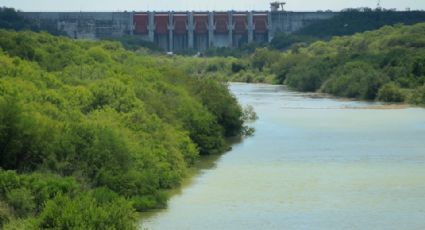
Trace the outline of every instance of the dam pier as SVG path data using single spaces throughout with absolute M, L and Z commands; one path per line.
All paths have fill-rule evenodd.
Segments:
M 113 38 L 125 36 L 134 36 L 144 40 L 149 41 L 170 52 L 185 50 L 193 50 L 202 51 L 212 47 L 224 47 L 235 48 L 254 42 L 270 42 L 276 34 L 282 32 L 290 34 L 318 20 L 328 19 L 339 13 L 335 12 L 293 12 L 273 10 L 271 11 L 217 11 L 155 12 L 151 11 L 137 12 L 20 12 L 24 17 L 38 23 L 41 28 L 54 28 L 73 38 L 80 39 L 98 39 Z

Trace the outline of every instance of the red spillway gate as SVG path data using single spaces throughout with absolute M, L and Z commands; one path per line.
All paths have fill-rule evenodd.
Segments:
M 140 14 L 134 14 L 133 19 L 133 21 L 135 28 L 134 30 L 135 34 L 147 34 L 148 32 L 148 16 L 146 13 L 142 13 Z
M 234 28 L 234 33 L 237 34 L 242 34 L 246 33 L 247 29 L 247 15 L 245 14 L 234 14 L 233 17 L 233 22 L 235 27 Z
M 149 18 L 148 13 L 135 13 L 133 17 L 134 25 L 134 34 L 147 34 L 148 32 Z M 164 35 L 168 34 L 169 13 L 157 13 L 154 15 L 155 33 L 160 35 Z M 195 30 L 195 34 L 204 34 L 208 33 L 208 19 L 209 21 L 208 13 L 198 12 L 193 15 Z M 233 13 L 234 34 L 244 34 L 247 32 L 248 18 L 248 13 Z M 173 15 L 174 34 L 187 34 L 188 14 L 184 13 L 177 13 Z M 253 14 L 253 23 L 255 27 L 254 33 L 259 34 L 267 33 L 268 29 L 268 17 L 267 13 L 258 13 Z M 227 12 L 215 12 L 214 17 L 215 33 L 228 33 L 228 21 L 229 17 Z
M 208 14 L 194 14 L 195 34 L 204 34 L 208 33 Z
M 255 33 L 266 33 L 268 30 L 267 25 L 268 27 L 268 18 L 267 14 L 258 14 L 253 16 L 253 19 L 255 27 Z
M 173 14 L 174 32 L 176 34 L 185 34 L 187 33 L 187 29 L 186 27 L 188 15 L 186 14 L 175 14 L 174 16 Z
M 154 18 L 155 26 L 155 30 L 156 34 L 165 35 L 168 33 L 168 23 L 169 15 L 167 14 L 155 14 Z
M 215 32 L 218 33 L 227 33 L 228 31 L 227 24 L 228 26 L 228 14 L 226 13 L 216 13 L 214 16 L 214 22 L 216 27 Z

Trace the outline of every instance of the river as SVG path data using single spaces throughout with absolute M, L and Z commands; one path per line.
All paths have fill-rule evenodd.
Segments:
M 425 229 L 425 108 L 394 108 L 374 102 L 364 102 L 336 99 L 316 94 L 308 94 L 289 91 L 282 86 L 251 84 L 233 84 L 229 87 L 242 105 L 253 105 L 259 117 L 257 121 L 251 124 L 256 130 L 255 134 L 234 145 L 232 150 L 219 157 L 207 159 L 201 164 L 199 172 L 171 198 L 167 209 L 143 214 L 141 229 L 163 230 L 214 229 L 298 229 L 383 229 L 387 230 L 412 229 Z

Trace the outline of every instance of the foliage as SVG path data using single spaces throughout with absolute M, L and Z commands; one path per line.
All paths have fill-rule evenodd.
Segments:
M 233 73 L 238 73 L 243 70 L 245 70 L 247 68 L 245 64 L 239 61 L 240 62 L 235 61 L 234 63 L 233 61 L 231 68 Z
M 30 30 L 39 32 L 40 31 L 47 31 L 52 34 L 57 35 L 64 35 L 64 32 L 60 31 L 59 31 L 57 27 L 46 27 L 24 18 L 18 13 L 21 13 L 13 8 L 4 7 L 0 7 L 0 28 L 2 29 L 25 30 Z
M 424 104 L 422 97 L 422 91 L 425 79 L 425 22 L 409 26 L 398 25 L 394 26 L 386 26 L 378 30 L 342 37 L 335 37 L 328 42 L 318 41 L 306 47 L 302 47 L 295 51 L 291 50 L 281 53 L 278 58 L 272 58 L 269 71 L 274 74 L 277 83 L 283 83 L 297 90 L 306 91 L 320 91 L 339 96 L 370 100 L 380 100 L 388 102 L 408 102 L 418 104 Z
M 64 196 L 60 194 L 51 200 L 48 201 L 36 221 L 36 226 L 41 229 L 52 229 L 50 228 L 62 229 L 134 229 L 135 228 L 134 224 L 135 216 L 127 214 L 132 212 L 131 204 L 123 198 L 116 198 L 111 201 L 97 201 L 91 194 L 83 193 L 72 199 L 67 196 Z
M 278 50 L 285 50 L 290 48 L 297 44 L 309 44 L 313 42 L 318 39 L 313 36 L 302 35 L 292 34 L 278 33 L 272 40 L 269 46 L 270 48 Z
M 133 208 L 140 211 L 164 206 L 167 198 L 163 191 L 179 185 L 187 170 L 200 154 L 218 153 L 228 149 L 225 137 L 241 135 L 243 130 L 242 110 L 228 90 L 225 84 L 198 73 L 187 59 L 159 56 L 148 56 L 142 51 L 130 52 L 119 43 L 109 41 L 93 42 L 52 36 L 46 33 L 0 31 L 0 168 L 13 171 L 0 171 L 0 220 L 9 229 L 32 226 L 27 228 L 86 229 L 133 229 Z M 212 74 L 222 70 L 224 63 L 231 72 L 231 64 L 219 60 L 213 63 L 205 63 L 205 71 Z M 58 213 L 59 207 L 65 211 Z
M 372 100 L 376 98 L 378 91 L 382 85 L 388 81 L 386 76 L 379 74 L 370 64 L 363 62 L 347 62 L 344 66 L 338 67 L 335 71 L 322 87 L 322 91 L 328 93 L 344 97 Z
M 12 217 L 11 211 L 10 210 L 6 203 L 0 200 L 0 229 L 4 225 L 9 222 Z
M 137 36 L 124 36 L 120 37 L 107 39 L 111 41 L 116 41 L 120 42 L 123 46 L 125 48 L 129 50 L 136 51 L 142 48 L 148 49 L 149 50 L 153 52 L 164 52 L 164 50 L 163 49 L 152 42 L 146 41 Z
M 264 67 L 269 67 L 273 61 L 277 58 L 279 54 L 277 52 L 268 50 L 267 48 L 262 48 L 258 49 L 252 54 L 250 58 L 252 67 L 257 69 L 260 71 L 262 71 Z
M 352 35 L 356 33 L 379 29 L 380 28 L 387 25 L 393 25 L 401 23 L 407 25 L 411 25 L 416 23 L 425 22 L 425 12 L 421 11 L 406 11 L 402 12 L 385 9 L 356 8 L 358 9 L 349 8 L 340 12 L 335 16 L 329 19 L 317 21 L 310 24 L 295 33 L 298 36 L 311 36 L 322 39 L 327 39 L 336 36 Z
M 380 89 L 378 93 L 378 99 L 382 101 L 389 102 L 402 102 L 405 100 L 405 96 L 398 85 L 393 82 L 389 82 L 391 83 L 386 84 L 381 88 Z
M 12 8 L 2 7 L 0 7 L 0 28 L 9 29 L 21 30 L 24 29 L 31 29 L 31 22 L 27 20 L 20 16 L 16 10 Z
M 255 111 L 253 107 L 254 106 L 249 105 L 245 107 L 244 106 L 243 113 L 243 119 L 246 121 L 254 121 L 258 119 L 258 116 Z
M 410 97 L 408 101 L 411 102 L 409 103 L 425 105 L 425 85 L 422 86 L 417 88 L 413 91 L 411 98 Z
M 294 46 L 284 52 L 279 52 L 265 48 L 259 48 L 249 56 L 239 59 L 217 59 L 229 64 L 224 65 L 215 72 L 215 76 L 225 75 L 224 79 L 247 82 L 263 82 L 285 84 L 296 90 L 313 92 L 318 91 L 332 94 L 337 96 L 355 98 L 367 100 L 379 100 L 387 102 L 406 102 L 416 104 L 425 104 L 423 97 L 425 78 L 425 22 L 408 26 L 401 25 L 383 27 L 379 30 L 356 34 L 351 36 L 335 37 L 329 41 L 317 41 L 309 45 Z M 201 74 L 204 67 L 199 66 Z
M 18 217 L 24 217 L 35 210 L 35 203 L 34 198 L 29 190 L 25 188 L 18 188 L 20 189 L 16 189 L 9 191 L 6 195 L 6 199 L 7 203 L 11 206 Z
M 251 54 L 258 48 L 263 48 L 267 46 L 267 43 L 253 43 L 247 44 L 246 41 L 238 48 L 218 47 L 213 47 L 206 50 L 201 53 L 207 57 L 234 57 L 238 58 L 245 57 Z

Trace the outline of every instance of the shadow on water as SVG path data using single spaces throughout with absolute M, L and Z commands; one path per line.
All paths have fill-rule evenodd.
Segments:
M 187 176 L 183 179 L 181 184 L 179 187 L 166 191 L 169 198 L 170 199 L 175 196 L 179 196 L 183 194 L 184 190 L 189 187 L 192 186 L 196 179 L 198 177 L 206 172 L 210 170 L 214 170 L 217 166 L 217 164 L 224 155 L 231 151 L 233 147 L 243 142 L 244 139 L 249 137 L 240 136 L 236 137 L 232 137 L 227 139 L 226 141 L 229 147 L 227 151 L 220 154 L 204 155 L 200 156 L 196 161 L 193 166 L 188 169 Z M 140 214 L 141 220 L 140 225 L 144 219 L 148 219 L 154 217 L 159 214 L 164 210 L 168 208 L 166 207 L 162 209 L 155 209 L 150 211 L 142 212 Z M 148 229 L 142 226 L 142 230 Z

